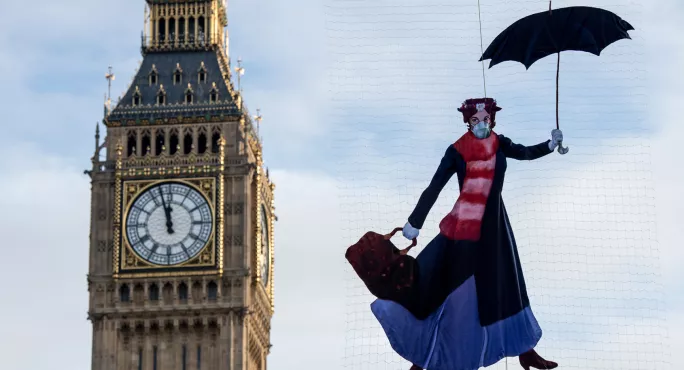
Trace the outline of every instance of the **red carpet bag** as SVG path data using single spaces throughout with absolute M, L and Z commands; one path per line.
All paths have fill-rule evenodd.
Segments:
M 349 247 L 345 253 L 345 257 L 372 294 L 378 298 L 395 301 L 402 304 L 412 302 L 411 298 L 414 292 L 418 275 L 418 265 L 414 257 L 407 255 L 408 251 L 418 243 L 415 238 L 412 244 L 406 249 L 400 250 L 389 240 L 402 228 L 397 228 L 389 234 L 383 235 L 369 231 L 355 244 Z

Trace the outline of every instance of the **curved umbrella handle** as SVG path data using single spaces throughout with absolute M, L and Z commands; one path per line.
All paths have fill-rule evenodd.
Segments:
M 402 255 L 407 255 L 410 250 L 411 249 L 417 245 L 417 238 L 413 238 L 410 246 L 400 251 L 401 256 Z M 389 240 L 398 232 L 403 230 L 404 229 L 400 227 L 396 227 L 391 233 L 385 235 L 384 238 L 385 240 Z
M 569 151 L 569 147 L 563 147 L 562 144 L 562 140 L 558 145 L 558 150 L 557 150 L 559 154 L 564 155 L 568 153 Z

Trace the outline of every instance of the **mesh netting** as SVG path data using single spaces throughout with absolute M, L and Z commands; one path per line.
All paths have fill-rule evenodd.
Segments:
M 560 125 L 571 152 L 563 157 L 556 153 L 532 162 L 509 161 L 503 195 L 516 237 L 532 306 L 545 334 L 537 349 L 545 357 L 560 363 L 562 369 L 669 369 L 665 348 L 667 340 L 659 272 L 659 253 L 656 237 L 654 188 L 651 176 L 649 131 L 644 123 L 646 98 L 640 29 L 642 8 L 639 1 L 601 0 L 591 4 L 617 13 L 637 28 L 630 39 L 610 45 L 599 58 L 587 53 L 567 52 L 561 55 L 560 90 Z M 351 245 L 367 231 L 386 232 L 403 225 L 435 171 L 446 148 L 466 130 L 457 108 L 464 99 L 483 96 L 482 65 L 477 62 L 481 53 L 477 1 L 404 0 L 326 0 L 328 46 L 331 63 L 328 77 L 333 101 L 331 118 L 336 127 L 344 244 Z M 532 145 L 546 140 L 555 126 L 555 93 L 556 57 L 551 56 L 537 62 L 527 72 L 521 64 L 508 62 L 486 70 L 487 94 L 497 99 L 503 109 L 497 116 L 497 131 L 518 143 Z M 344 365 L 350 369 L 408 369 L 410 365 L 395 353 L 369 307 L 374 298 L 347 265 L 347 335 Z M 548 9 L 548 1 L 481 0 L 482 31 L 485 48 L 498 33 L 519 18 Z M 452 207 L 459 193 L 455 177 L 442 193 L 424 225 L 414 256 L 438 231 L 437 223 Z M 491 367 L 495 369 L 518 368 L 517 359 L 509 359 Z M 583 4 L 575 1 L 553 1 L 554 8 Z

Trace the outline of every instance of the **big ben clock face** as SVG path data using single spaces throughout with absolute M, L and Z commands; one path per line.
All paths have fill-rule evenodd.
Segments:
M 261 257 L 262 261 L 261 270 L 261 280 L 264 285 L 268 285 L 269 274 L 270 270 L 270 248 L 267 217 L 266 210 L 264 206 L 262 206 L 261 211 L 261 246 L 262 244 L 261 252 L 262 256 Z
M 186 184 L 178 182 L 165 182 L 150 186 L 134 200 L 127 214 L 125 234 L 130 245 L 137 255 L 148 262 L 157 265 L 178 265 L 190 260 L 199 254 L 208 243 L 212 234 L 213 221 L 211 208 L 206 198 L 194 188 Z

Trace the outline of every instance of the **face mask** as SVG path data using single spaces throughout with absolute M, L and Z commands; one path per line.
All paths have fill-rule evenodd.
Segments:
M 479 139 L 483 139 L 489 137 L 489 136 L 491 132 L 490 124 L 482 121 L 479 122 L 479 123 L 471 128 L 471 130 L 475 136 Z

